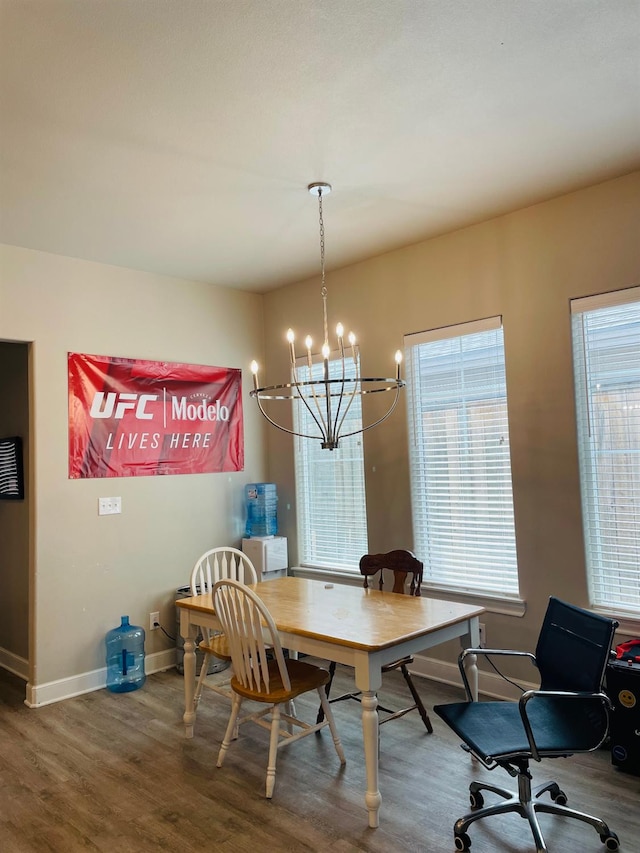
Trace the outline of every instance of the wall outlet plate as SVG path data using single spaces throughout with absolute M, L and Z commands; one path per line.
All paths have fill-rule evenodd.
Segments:
M 149 630 L 157 630 L 159 626 L 159 611 L 149 612 Z
M 107 497 L 98 499 L 98 515 L 121 514 L 121 497 Z

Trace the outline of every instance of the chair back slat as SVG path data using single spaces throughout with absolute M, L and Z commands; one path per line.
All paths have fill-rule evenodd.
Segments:
M 544 621 L 539 636 L 535 654 L 541 681 L 541 689 L 597 692 L 601 691 L 617 624 L 615 620 L 590 612 L 552 597 L 549 601 Z
M 267 608 L 254 591 L 235 579 L 221 579 L 213 587 L 213 605 L 228 641 L 235 675 L 245 688 L 257 692 L 269 693 L 269 656 L 273 655 L 277 662 L 282 682 L 286 690 L 290 690 L 291 686 L 279 635 L 272 617 Z
M 243 551 L 230 547 L 219 547 L 210 550 L 201 555 L 192 570 L 190 584 L 192 595 L 210 593 L 217 581 L 228 578 L 239 581 L 246 584 L 257 583 L 258 579 L 256 569 Z

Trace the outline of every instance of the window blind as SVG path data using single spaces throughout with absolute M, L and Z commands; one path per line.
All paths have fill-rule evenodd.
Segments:
M 640 286 L 611 294 L 571 301 L 572 333 L 583 524 L 591 605 L 636 613 L 640 608 Z
M 425 566 L 425 583 L 462 591 L 494 593 L 514 596 L 518 594 L 518 584 L 508 426 L 503 334 L 500 317 L 406 336 L 408 422 L 409 426 L 414 549 Z
M 348 571 L 358 569 L 360 557 L 368 551 L 363 442 L 362 434 L 340 439 L 340 446 L 333 452 L 322 448 L 319 440 L 296 437 L 294 443 L 299 558 L 302 565 Z M 301 401 L 293 401 L 294 429 L 302 433 L 313 434 L 317 431 L 312 416 Z M 361 398 L 356 396 L 345 418 L 344 432 L 361 429 L 362 424 Z M 341 361 L 331 358 L 329 365 L 331 379 L 341 376 Z M 301 362 L 297 368 L 300 381 L 309 379 L 309 366 Z M 312 378 L 322 378 L 322 362 L 312 365 Z M 347 363 L 346 375 L 352 378 L 355 374 L 354 365 Z

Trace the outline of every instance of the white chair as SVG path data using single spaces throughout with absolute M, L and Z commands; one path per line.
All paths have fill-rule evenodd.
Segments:
M 190 586 L 192 595 L 211 593 L 216 582 L 223 579 L 232 579 L 245 584 L 257 583 L 257 572 L 250 560 L 242 551 L 231 547 L 217 547 L 209 550 L 199 557 L 191 573 Z M 227 639 L 223 632 L 212 632 L 206 628 L 202 630 L 203 639 L 199 644 L 199 649 L 204 654 L 194 698 L 194 710 L 198 706 L 204 686 L 230 699 L 232 695 L 229 685 L 230 679 L 215 682 L 207 682 L 207 672 L 211 656 L 230 663 L 231 659 Z
M 285 659 L 277 629 L 267 607 L 253 590 L 236 581 L 222 580 L 215 584 L 213 594 L 213 606 L 227 638 L 233 666 L 231 685 L 233 693 L 231 713 L 216 765 L 221 768 L 231 740 L 236 738 L 238 727 L 246 722 L 253 722 L 271 731 L 266 781 L 266 798 L 272 798 L 275 782 L 277 750 L 329 725 L 336 751 L 342 765 L 346 761 L 331 709 L 323 688 L 329 678 L 328 671 L 312 664 L 294 659 Z M 326 720 L 311 726 L 291 713 L 291 705 L 296 696 L 316 689 Z M 244 699 L 266 704 L 266 708 L 240 718 L 239 713 Z M 281 729 L 281 721 L 289 725 L 289 730 Z M 294 734 L 291 729 L 295 725 L 301 730 Z M 263 719 L 268 715 L 272 716 L 270 721 Z

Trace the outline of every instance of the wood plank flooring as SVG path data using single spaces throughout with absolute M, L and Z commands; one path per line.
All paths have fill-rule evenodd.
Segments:
M 231 745 L 223 769 L 214 767 L 228 714 L 227 701 L 207 690 L 201 702 L 194 740 L 185 740 L 182 722 L 183 698 L 182 677 L 174 670 L 150 676 L 141 691 L 119 695 L 102 690 L 33 711 L 24 705 L 24 683 L 0 669 L 0 853 L 73 853 L 84 850 L 117 853 L 216 851 L 223 853 L 351 853 L 450 853 L 453 849 L 452 825 L 468 809 L 468 782 L 479 777 L 510 787 L 513 780 L 499 770 L 489 774 L 460 749 L 456 737 L 432 714 L 434 733 L 428 736 L 416 712 L 381 728 L 380 786 L 383 797 L 380 828 L 369 830 L 363 800 L 365 785 L 359 705 L 351 700 L 332 705 L 347 757 L 347 765 L 341 769 L 327 730 L 280 751 L 274 798 L 270 803 L 263 798 L 269 733 L 254 726 L 244 726 L 239 740 Z M 621 838 L 623 853 L 640 853 L 640 777 L 623 774 L 611 766 L 609 752 L 600 752 L 547 762 L 535 773 L 538 783 L 553 774 L 569 797 L 569 804 L 602 817 Z M 471 827 L 472 853 L 531 853 L 533 846 L 527 823 L 510 814 Z M 605 849 L 590 826 L 544 815 L 541 821 L 551 853 L 598 853 Z M 419 679 L 418 686 L 428 708 L 438 702 L 459 700 L 461 690 Z M 386 675 L 382 700 L 398 708 L 404 703 L 405 686 L 399 673 Z M 348 670 L 338 667 L 334 696 L 353 685 Z M 307 710 L 309 722 L 315 721 L 316 703 L 310 695 L 297 700 L 297 710 Z

